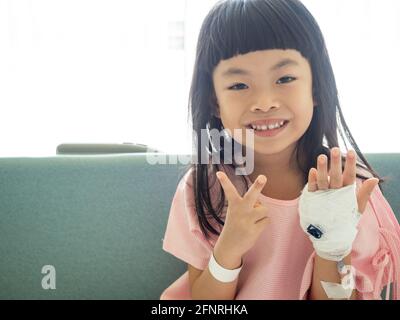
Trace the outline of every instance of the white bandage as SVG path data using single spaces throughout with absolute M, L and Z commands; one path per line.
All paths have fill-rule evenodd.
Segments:
M 340 261 L 352 251 L 352 244 L 358 232 L 357 227 L 361 215 L 358 211 L 356 192 L 356 184 L 354 184 L 338 189 L 319 190 L 314 192 L 308 192 L 308 183 L 304 188 L 300 197 L 299 203 L 300 221 L 301 226 L 304 232 L 308 234 L 318 255 L 327 260 L 336 261 Z
M 338 261 L 338 271 L 341 275 L 345 275 L 341 280 L 340 284 L 336 283 L 321 281 L 321 285 L 326 293 L 328 298 L 333 299 L 348 299 L 351 297 L 352 293 L 355 288 L 355 268 L 350 265 L 344 265 L 344 261 Z
M 328 298 L 333 299 L 349 299 L 354 289 L 350 288 L 344 288 L 343 285 L 335 283 L 321 281 L 321 284 L 326 293 Z

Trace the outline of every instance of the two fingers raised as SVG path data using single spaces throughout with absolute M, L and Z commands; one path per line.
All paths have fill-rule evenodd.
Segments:
M 266 183 L 268 179 L 263 175 L 259 175 L 256 180 L 249 189 L 243 197 L 240 196 L 236 188 L 225 173 L 219 170 L 216 174 L 218 179 L 219 180 L 226 195 L 227 199 L 229 203 L 233 203 L 241 201 L 241 200 L 247 202 L 251 207 L 257 206 L 257 202 L 259 205 L 258 198 Z

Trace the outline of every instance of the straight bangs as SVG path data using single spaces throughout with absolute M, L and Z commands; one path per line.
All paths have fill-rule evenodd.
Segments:
M 294 49 L 298 51 L 307 59 L 311 59 L 320 46 L 315 41 L 315 37 L 311 38 L 310 26 L 307 26 L 304 22 L 304 14 L 308 14 L 307 9 L 303 12 L 297 12 L 284 1 L 276 1 L 273 6 L 267 1 L 224 1 L 218 3 L 206 18 L 204 24 L 208 26 L 206 29 L 202 28 L 202 32 L 208 32 L 200 37 L 209 43 L 204 43 L 204 47 L 207 51 L 208 55 L 198 55 L 200 61 L 202 56 L 209 59 L 204 62 L 210 74 L 219 62 L 233 57 L 240 54 L 245 54 L 254 51 L 273 49 Z

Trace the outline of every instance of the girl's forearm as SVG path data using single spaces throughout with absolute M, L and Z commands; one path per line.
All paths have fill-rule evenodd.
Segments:
M 341 282 L 341 276 L 337 269 L 337 263 L 334 261 L 325 260 L 317 255 L 315 255 L 313 272 L 312 281 L 309 297 L 310 300 L 327 300 L 329 299 L 322 286 L 321 281 L 337 283 L 340 284 Z M 351 257 L 349 254 L 344 260 L 345 265 L 351 265 Z M 357 296 L 354 289 L 350 298 L 351 300 L 355 300 Z

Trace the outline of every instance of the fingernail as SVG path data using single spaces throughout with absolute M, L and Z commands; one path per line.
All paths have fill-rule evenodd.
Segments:
M 332 153 L 334 157 L 335 155 L 335 157 L 339 156 L 339 151 L 336 147 L 335 149 L 333 149 Z
M 257 181 L 259 184 L 263 184 L 267 181 L 266 180 L 265 176 L 259 176 L 257 180 Z
M 216 175 L 218 179 L 221 179 L 221 173 L 219 172 L 217 172 Z

